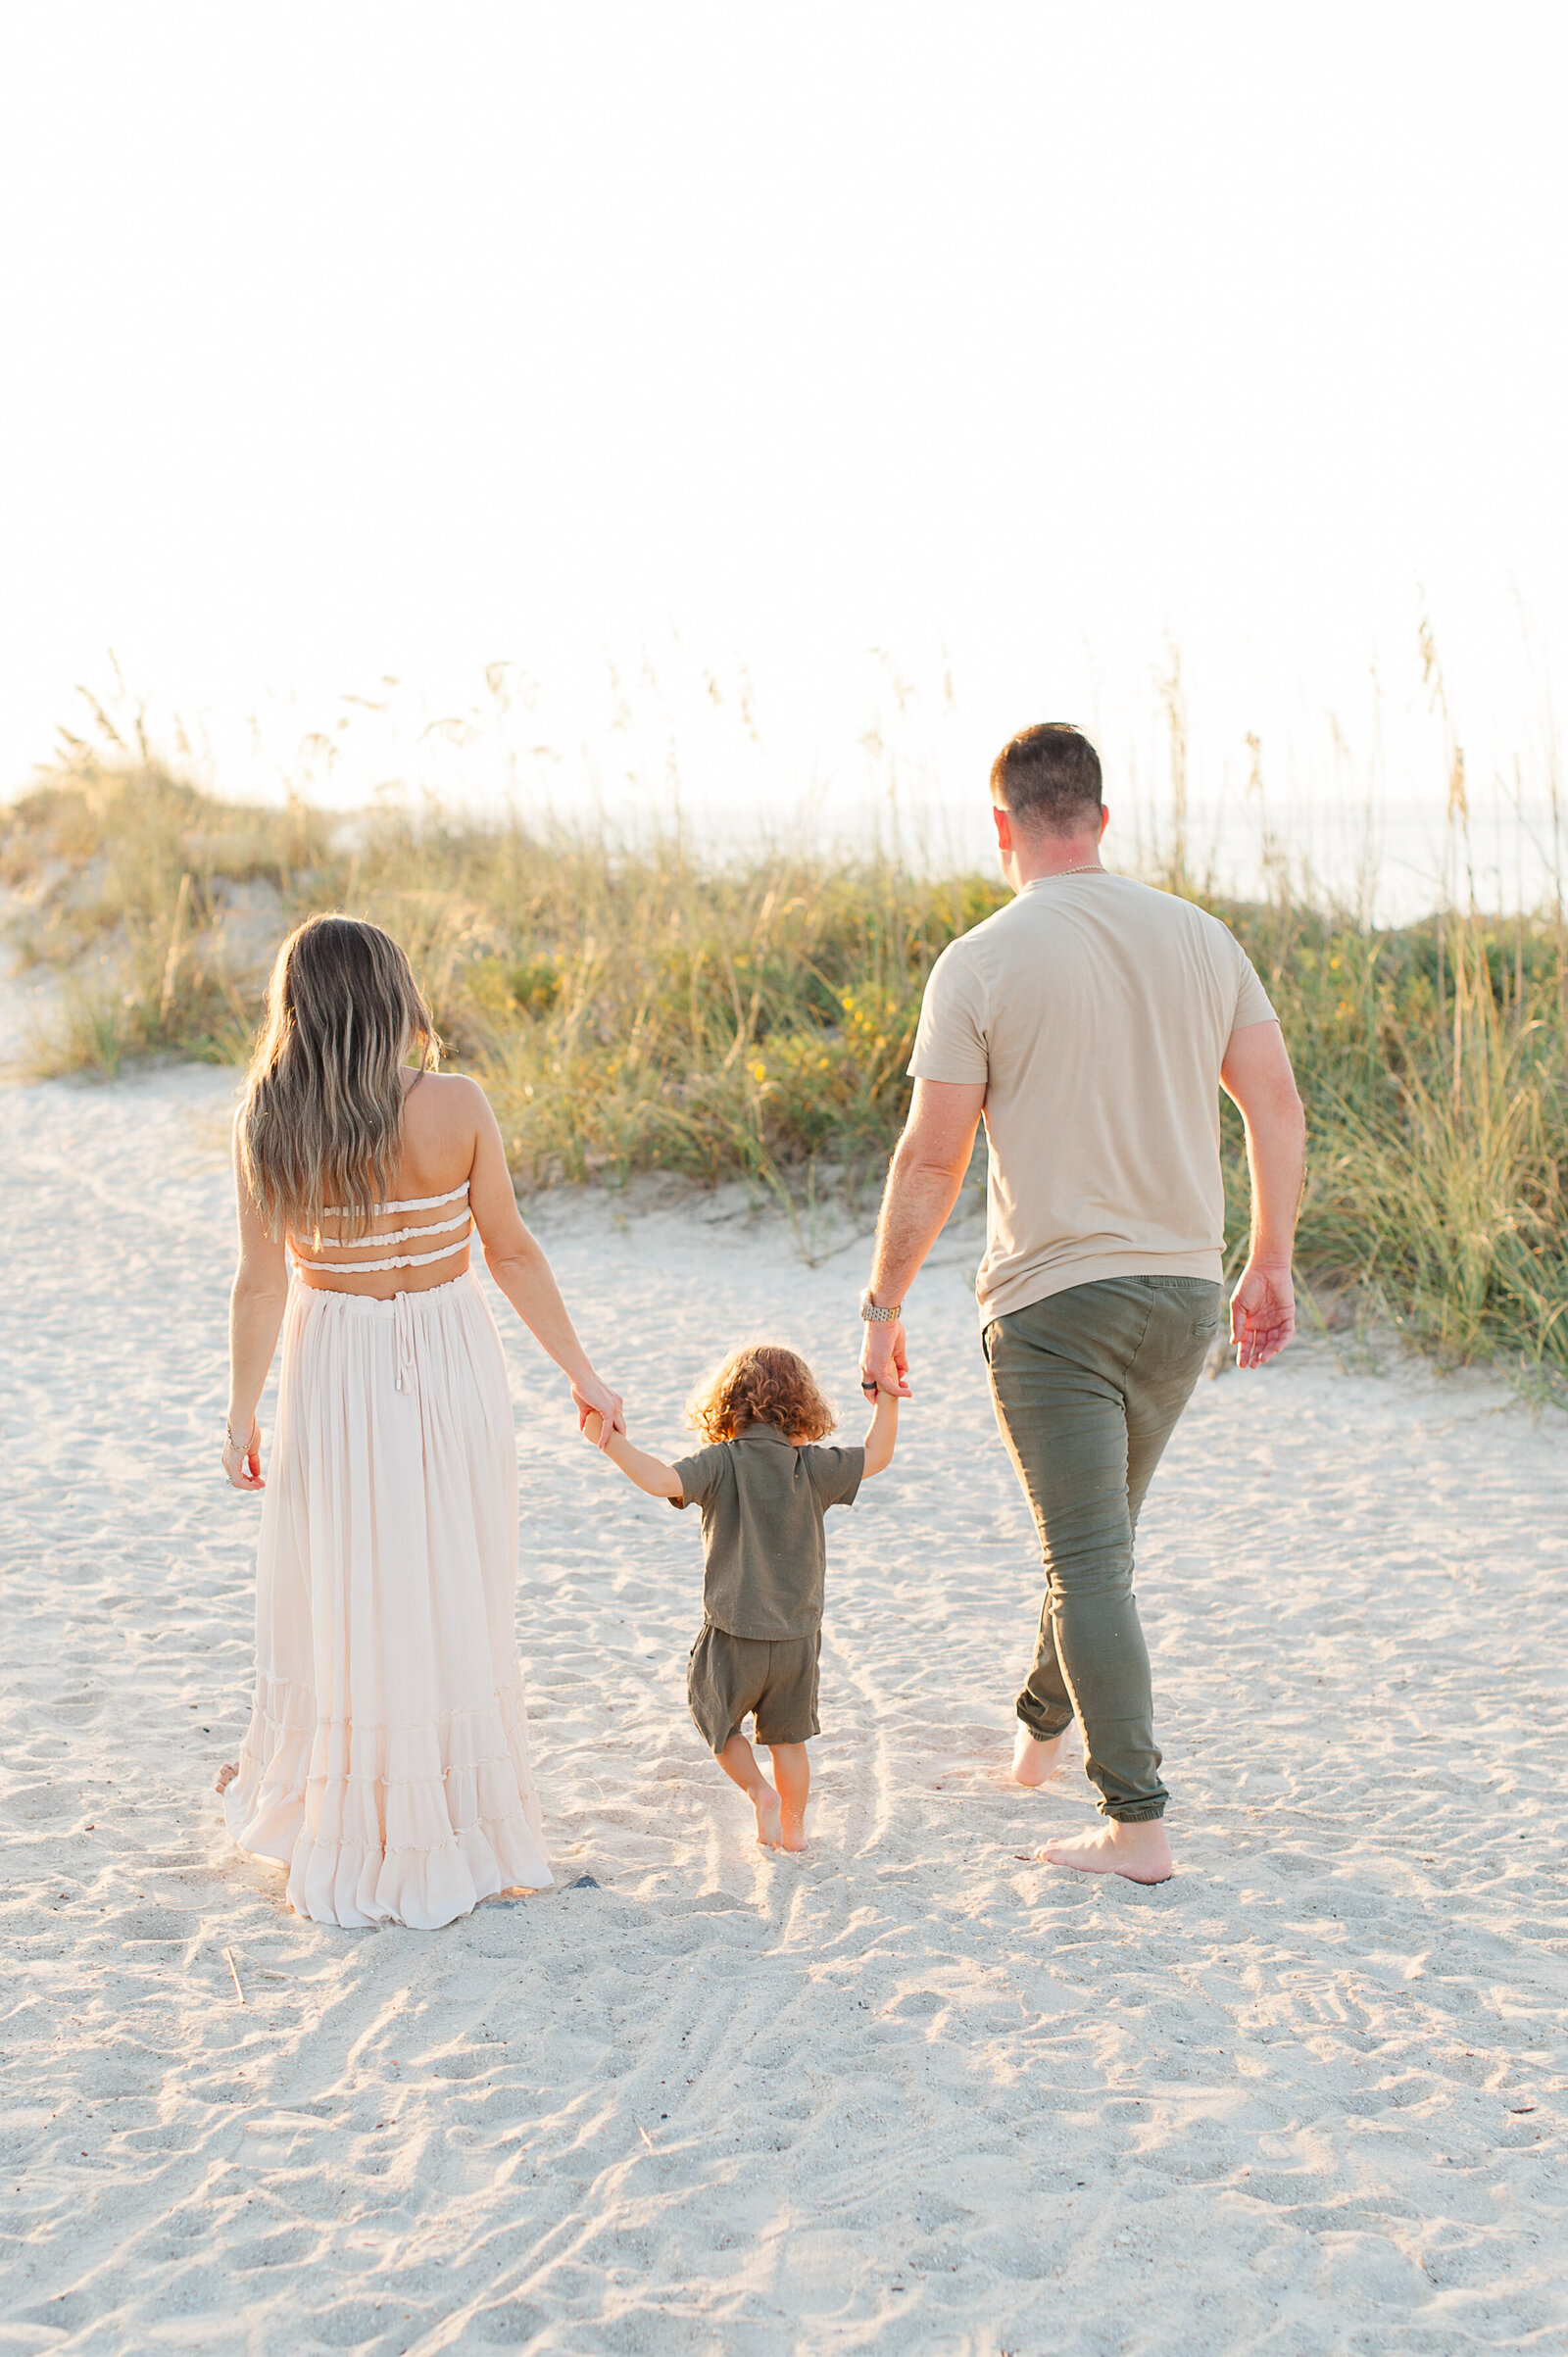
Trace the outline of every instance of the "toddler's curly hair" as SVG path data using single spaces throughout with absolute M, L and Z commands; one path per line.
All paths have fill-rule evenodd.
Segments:
M 834 1429 L 837 1419 L 805 1361 L 794 1351 L 773 1344 L 749 1344 L 735 1350 L 693 1395 L 686 1407 L 687 1422 L 710 1444 L 730 1440 L 752 1423 L 762 1423 L 809 1441 L 819 1441 Z

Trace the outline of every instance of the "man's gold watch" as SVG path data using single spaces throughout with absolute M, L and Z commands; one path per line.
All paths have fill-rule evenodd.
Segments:
M 901 1313 L 902 1304 L 890 1306 L 880 1305 L 874 1302 L 869 1289 L 865 1289 L 860 1298 L 859 1312 L 862 1322 L 883 1324 L 897 1321 Z

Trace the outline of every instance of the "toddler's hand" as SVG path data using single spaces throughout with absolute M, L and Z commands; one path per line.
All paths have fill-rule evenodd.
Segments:
M 603 1449 L 616 1432 L 625 1433 L 621 1398 L 590 1372 L 581 1384 L 573 1380 L 571 1387 L 572 1401 L 579 1417 L 579 1429 L 589 1433 L 590 1418 L 594 1427 L 589 1437 Z

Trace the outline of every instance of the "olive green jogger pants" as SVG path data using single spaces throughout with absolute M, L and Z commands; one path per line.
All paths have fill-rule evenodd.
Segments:
M 1047 1584 L 1033 1669 L 1015 1703 L 1019 1720 L 1042 1741 L 1057 1735 L 1077 1716 L 1084 1732 L 1087 1770 L 1106 1815 L 1129 1823 L 1159 1818 L 1167 1802 L 1153 1732 L 1150 1666 L 1133 1586 L 1134 1537 L 1140 1508 L 1165 1445 L 1196 1384 L 1218 1325 L 1222 1288 L 1213 1282 L 1179 1276 L 1150 1275 L 1103 1280 L 1075 1287 L 989 1323 L 983 1337 L 998 1423 L 1039 1530 Z

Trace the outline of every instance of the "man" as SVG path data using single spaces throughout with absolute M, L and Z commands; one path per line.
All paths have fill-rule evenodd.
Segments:
M 1050 722 L 1021 732 L 1001 753 L 990 775 L 997 842 L 1014 901 L 944 951 L 927 984 L 911 1066 L 914 1100 L 889 1173 L 866 1296 L 862 1387 L 909 1394 L 901 1305 L 957 1198 L 983 1113 L 990 1151 L 987 1242 L 976 1288 L 996 1416 L 1040 1533 L 1048 1585 L 1033 1668 L 1018 1697 L 1014 1778 L 1036 1787 L 1058 1765 L 1076 1715 L 1104 1822 L 1100 1832 L 1048 1844 L 1037 1855 L 1054 1864 L 1157 1883 L 1172 1873 L 1148 1659 L 1133 1589 L 1133 1534 L 1149 1483 L 1218 1327 L 1224 1239 L 1217 1095 L 1222 1085 L 1244 1114 L 1252 1193 L 1250 1252 L 1230 1305 L 1239 1365 L 1259 1367 L 1287 1346 L 1296 1327 L 1290 1258 L 1303 1172 L 1304 1119 L 1277 1017 L 1248 958 L 1223 923 L 1184 901 L 1105 871 L 1099 853 L 1107 820 L 1096 749 L 1075 727 Z

